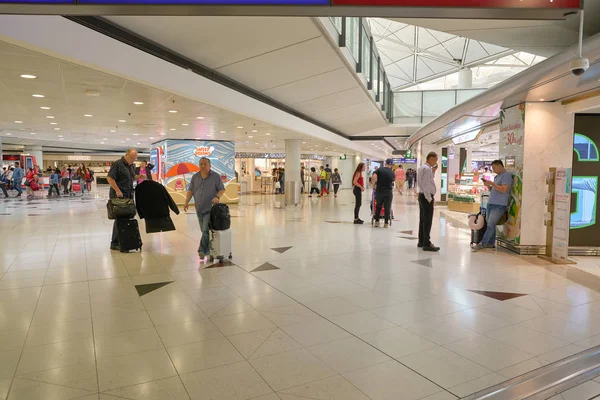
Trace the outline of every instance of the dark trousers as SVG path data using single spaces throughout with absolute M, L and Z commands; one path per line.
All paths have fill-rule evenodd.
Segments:
M 384 207 L 384 219 L 385 223 L 389 223 L 391 211 L 391 206 L 393 198 L 393 193 L 390 189 L 390 191 L 377 191 L 375 196 L 376 204 L 376 208 L 374 211 L 374 219 L 378 222 L 380 218 L 381 212 L 382 207 Z
M 111 240 L 111 247 L 118 247 L 119 245 L 118 233 L 117 224 L 117 219 L 115 219 L 113 223 L 112 237 Z
M 61 182 L 62 183 L 63 191 L 64 194 L 68 194 L 69 192 L 69 179 L 67 179 L 63 178 Z
M 340 184 L 333 184 L 334 190 L 334 194 L 338 195 L 337 194 L 339 189 Z
M 48 192 L 48 196 L 49 198 L 52 194 L 53 190 L 55 190 L 57 196 L 60 196 L 60 192 L 58 186 L 58 184 L 50 184 Z
M 418 243 L 427 246 L 431 244 L 430 235 L 431 230 L 434 211 L 434 201 L 429 202 L 422 193 L 419 193 L 418 199 L 420 212 L 419 227 L 419 232 Z
M 5 197 L 9 197 L 8 193 L 6 189 L 6 184 L 4 183 L 0 183 L 0 188 L 2 191 Z
M 320 192 L 318 187 L 311 187 L 310 194 L 311 196 L 314 192 L 315 193 L 319 194 Z
M 353 191 L 355 198 L 354 219 L 359 219 L 359 213 L 362 203 L 362 191 L 359 187 L 355 186 L 354 187 Z

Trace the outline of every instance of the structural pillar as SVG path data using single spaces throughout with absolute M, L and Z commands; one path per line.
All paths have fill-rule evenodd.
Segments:
M 249 182 L 248 191 L 251 193 L 256 189 L 254 188 L 260 185 L 256 183 L 255 166 L 255 160 L 256 159 L 252 158 L 248 160 L 247 164 L 248 182 Z M 260 187 L 258 189 L 260 192 Z
M 301 139 L 286 139 L 285 142 L 285 201 L 286 205 L 298 204 L 301 198 L 300 193 L 300 189 L 302 185 L 300 174 L 301 170 Z
M 473 74 L 471 69 L 467 68 L 464 68 L 459 71 L 458 89 L 470 89 L 472 88 L 473 80 Z
M 34 156 L 36 160 L 36 164 L 43 170 L 44 170 L 43 158 L 42 147 L 40 146 L 26 146 L 24 149 L 24 153 L 27 154 Z

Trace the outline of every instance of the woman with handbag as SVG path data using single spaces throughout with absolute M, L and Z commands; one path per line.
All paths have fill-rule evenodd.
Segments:
M 36 188 L 39 189 L 39 186 L 36 181 L 37 176 L 32 168 L 28 168 L 27 171 L 25 178 L 26 180 L 25 185 L 26 187 L 27 199 L 29 199 L 33 198 L 34 193 L 33 193 Z

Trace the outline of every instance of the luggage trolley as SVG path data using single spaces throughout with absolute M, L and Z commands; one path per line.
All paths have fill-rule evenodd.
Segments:
M 373 227 L 375 221 L 376 199 L 376 193 L 374 189 L 372 192 L 372 196 L 370 204 L 371 212 L 371 217 L 372 215 L 371 223 Z M 394 214 L 393 207 L 391 207 L 390 212 L 390 216 L 389 225 L 392 226 L 392 222 L 394 219 Z M 380 215 L 380 219 L 383 219 L 385 216 L 385 209 L 386 208 L 382 207 Z

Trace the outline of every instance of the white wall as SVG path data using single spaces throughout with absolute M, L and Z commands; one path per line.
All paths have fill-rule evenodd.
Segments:
M 568 114 L 564 106 L 557 103 L 528 103 L 526 107 L 525 120 L 523 177 L 523 200 L 521 214 L 521 245 L 545 245 L 546 237 L 546 227 L 544 226 L 545 198 L 547 191 L 547 186 L 545 182 L 545 174 L 550 167 L 556 167 L 571 168 L 573 155 L 574 121 L 574 114 Z

